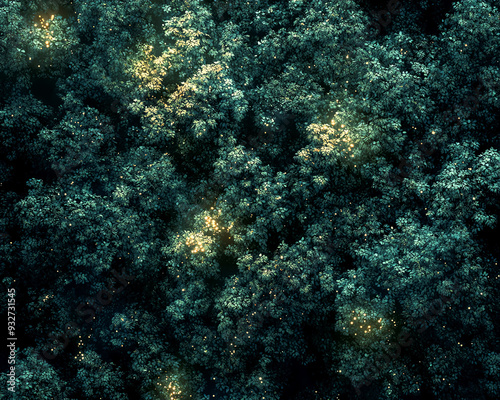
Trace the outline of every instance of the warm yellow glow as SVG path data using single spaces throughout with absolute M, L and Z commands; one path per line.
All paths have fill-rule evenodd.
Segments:
M 350 136 L 348 127 L 344 124 L 338 126 L 337 121 L 331 120 L 332 123 L 323 125 L 317 124 L 312 124 L 306 129 L 310 132 L 310 136 L 313 140 L 316 147 L 315 149 L 304 148 L 299 151 L 298 155 L 302 157 L 307 161 L 311 158 L 312 151 L 321 152 L 322 155 L 327 155 L 334 154 L 346 160 L 350 151 L 353 159 L 355 152 L 355 144 L 359 141 Z
M 384 340 L 389 339 L 393 333 L 396 323 L 387 315 L 382 315 L 377 311 L 375 309 L 363 307 L 357 307 L 346 315 L 345 318 L 339 321 L 338 329 L 341 329 L 344 334 L 349 335 L 356 338 L 356 341 L 363 346 L 368 346 L 375 341 Z
M 209 243 L 206 239 L 208 239 L 207 237 L 202 234 L 198 233 L 191 233 L 187 238 L 185 244 L 189 247 L 194 247 L 191 251 L 191 253 L 205 252 L 206 248 Z
M 217 220 L 216 217 L 221 215 L 221 210 L 216 210 L 214 211 L 204 212 L 203 214 L 197 217 L 195 221 L 195 231 L 186 232 L 183 236 L 180 243 L 184 243 L 188 247 L 189 247 L 192 254 L 209 252 L 210 246 L 217 242 L 220 238 L 219 234 L 224 233 L 228 233 L 233 226 L 233 222 L 227 227 L 222 226 Z
M 132 66 L 131 71 L 133 75 L 141 80 L 141 84 L 140 87 L 144 87 L 149 90 L 158 91 L 162 89 L 162 83 L 164 77 L 167 73 L 169 67 L 165 64 L 169 64 L 167 60 L 169 54 L 165 53 L 158 57 L 156 57 L 152 54 L 153 46 L 149 45 L 143 45 L 139 47 L 139 52 L 136 60 L 132 62 Z
M 160 377 L 156 384 L 157 384 L 156 390 L 160 393 L 162 399 L 169 400 L 180 400 L 182 397 L 182 391 L 177 382 L 171 380 L 171 378 L 167 375 Z
M 206 216 L 205 219 L 206 228 L 215 233 L 219 233 L 223 231 L 228 231 L 232 228 L 233 224 L 232 222 L 228 228 L 220 227 L 218 223 L 215 219 L 210 216 Z M 219 212 L 220 214 L 220 209 Z
M 55 39 L 54 34 L 56 28 L 60 28 L 60 26 L 54 25 L 58 23 L 55 19 L 55 15 L 51 15 L 50 19 L 46 20 L 40 15 L 38 15 L 38 22 L 33 24 L 35 28 L 32 32 L 35 40 L 34 42 L 37 48 L 42 49 L 44 43 L 46 48 L 49 48 L 51 44 Z

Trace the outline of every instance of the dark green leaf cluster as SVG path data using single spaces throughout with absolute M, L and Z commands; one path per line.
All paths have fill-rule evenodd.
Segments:
M 389 2 L 380 6 L 369 0 L 224 0 L 122 1 L 72 0 L 0 1 L 0 268 L 2 287 L 16 289 L 15 396 L 2 384 L 1 398 L 77 400 L 174 399 L 385 399 L 496 399 L 500 397 L 499 223 L 500 187 L 500 7 L 495 0 Z M 11 366 L 0 370 L 4 382 Z M 2 302 L 0 309 L 7 316 L 7 302 Z

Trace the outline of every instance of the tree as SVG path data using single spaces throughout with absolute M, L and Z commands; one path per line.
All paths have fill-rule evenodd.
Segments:
M 1 61 L 0 156 L 0 268 L 3 286 L 16 289 L 16 396 L 28 399 L 276 399 L 491 399 L 498 398 L 499 341 L 498 228 L 500 189 L 498 66 L 500 16 L 497 3 L 487 0 L 400 3 L 392 0 L 380 8 L 369 1 L 264 0 L 243 2 L 190 0 L 98 2 L 93 0 L 49 1 L 0 3 L 0 57 Z M 13 397 L 5 386 L 1 395 Z M 5 380 L 10 369 L 0 371 Z

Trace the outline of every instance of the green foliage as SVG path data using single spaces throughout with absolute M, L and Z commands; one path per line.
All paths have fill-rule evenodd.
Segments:
M 496 1 L 466 0 L 452 3 L 391 1 L 376 9 L 370 1 L 251 0 L 246 2 L 189 0 L 155 1 L 38 0 L 34 1 L 0 1 L 0 140 L 0 269 L 3 285 L 17 289 L 16 306 L 16 396 L 25 399 L 349 399 L 493 399 L 499 397 L 499 326 L 498 220 L 500 193 L 499 90 L 500 12 Z M 382 28 L 371 36 L 366 28 L 373 21 Z M 3 385 L 1 398 L 12 395 Z

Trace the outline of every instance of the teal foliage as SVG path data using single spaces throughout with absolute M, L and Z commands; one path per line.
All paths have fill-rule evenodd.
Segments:
M 380 6 L 365 0 L 138 1 L 55 0 L 11 1 L 0 1 L 0 268 L 2 287 L 16 288 L 16 397 L 24 399 L 203 399 L 477 399 L 486 400 L 500 398 L 499 286 L 500 122 L 500 12 L 498 2 L 489 0 L 389 2 Z M 2 398 L 14 398 L 3 384 Z M 7 303 L 1 303 L 0 310 L 7 316 Z M 7 381 L 7 368 L 0 375 Z

